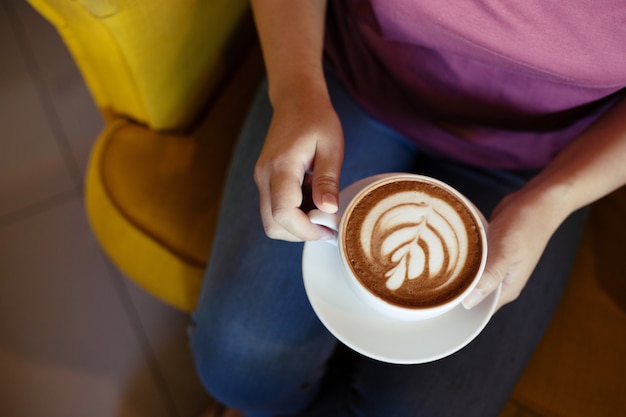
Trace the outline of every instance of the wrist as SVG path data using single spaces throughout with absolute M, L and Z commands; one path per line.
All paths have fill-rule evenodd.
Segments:
M 274 75 L 270 75 L 268 79 L 269 89 L 269 99 L 273 108 L 278 108 L 285 104 L 292 106 L 296 105 L 301 106 L 305 106 L 309 103 L 317 103 L 321 100 L 329 102 L 330 100 L 325 79 L 322 69 L 317 70 L 295 69 L 290 71 L 286 74 Z
M 540 215 L 547 227 L 552 226 L 557 227 L 572 213 L 579 208 L 579 204 L 572 189 L 572 185 L 566 181 L 553 182 L 542 178 L 541 175 L 532 180 L 517 193 L 519 201 L 536 215 Z

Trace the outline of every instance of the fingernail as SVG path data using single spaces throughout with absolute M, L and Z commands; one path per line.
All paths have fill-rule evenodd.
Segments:
M 470 293 L 462 302 L 464 308 L 468 310 L 472 308 L 481 302 L 484 297 L 483 291 L 477 288 L 474 288 Z
M 328 208 L 333 209 L 337 209 L 338 207 L 337 199 L 334 194 L 330 193 L 326 193 L 322 195 L 322 204 Z

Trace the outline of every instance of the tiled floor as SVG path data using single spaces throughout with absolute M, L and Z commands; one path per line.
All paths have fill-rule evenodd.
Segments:
M 83 177 L 91 144 L 102 127 L 102 121 L 66 49 L 53 29 L 24 0 L 0 0 L 0 415 L 12 417 L 69 417 L 78 416 L 101 417 L 191 417 L 199 414 L 207 400 L 194 374 L 185 334 L 186 316 L 159 303 L 133 286 L 105 258 L 93 238 L 83 211 L 82 192 Z

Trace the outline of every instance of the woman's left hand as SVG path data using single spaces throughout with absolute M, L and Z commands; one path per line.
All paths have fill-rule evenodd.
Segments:
M 502 283 L 503 287 L 498 307 L 516 299 L 524 287 L 552 235 L 569 214 L 599 199 L 626 184 L 626 166 L 623 161 L 626 151 L 626 99 L 622 98 L 598 120 L 564 148 L 547 167 L 520 190 L 506 197 L 496 208 L 491 217 L 488 234 L 489 253 L 485 272 L 475 291 L 470 294 L 463 303 L 468 308 L 476 305 Z
M 522 291 L 539 260 L 550 238 L 557 228 L 564 217 L 551 207 L 541 193 L 537 193 L 525 188 L 504 198 L 494 211 L 489 222 L 488 233 L 488 257 L 484 274 L 477 286 L 463 302 L 465 308 L 470 308 L 479 303 L 502 284 L 502 291 L 498 303 L 498 308 L 516 299 Z

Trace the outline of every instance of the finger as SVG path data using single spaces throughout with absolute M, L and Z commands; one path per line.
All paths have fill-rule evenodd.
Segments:
M 477 285 L 463 301 L 463 305 L 466 309 L 470 309 L 481 303 L 482 301 L 500 286 L 504 279 L 500 272 L 494 272 L 486 270 Z
M 272 199 L 270 189 L 270 183 L 272 175 L 272 169 L 258 161 L 254 173 L 254 179 L 259 192 L 260 204 L 259 208 L 264 229 L 267 236 L 273 239 L 276 239 L 288 241 L 299 241 L 300 239 L 288 232 L 281 226 L 275 222 L 272 212 Z
M 328 213 L 335 213 L 338 208 L 339 182 L 341 167 L 343 160 L 343 140 L 326 141 L 328 142 L 319 145 L 316 154 L 314 163 L 312 191 L 313 196 L 313 200 L 317 208 Z
M 482 276 L 476 286 L 463 301 L 463 305 L 466 309 L 470 309 L 477 305 L 500 286 L 507 276 L 511 264 L 507 256 L 496 249 L 490 249 L 486 266 Z
M 504 305 L 517 299 L 520 295 L 534 269 L 534 265 L 536 265 L 536 261 L 531 261 L 524 263 L 520 262 L 512 263 L 503 279 L 502 286 L 502 291 L 499 298 L 497 308 L 498 309 Z
M 325 228 L 311 223 L 307 215 L 300 208 L 303 200 L 301 180 L 298 175 L 291 173 L 280 173 L 272 176 L 269 184 L 270 210 L 269 229 L 266 227 L 266 232 L 270 237 L 285 240 L 300 240 L 298 241 L 327 239 L 332 237 L 332 232 Z
M 263 225 L 266 234 L 269 238 L 294 242 L 297 241 L 301 241 L 297 237 L 292 235 L 274 221 L 272 214 L 271 199 L 269 195 L 269 184 L 265 185 L 258 184 L 260 199 L 260 212 Z

